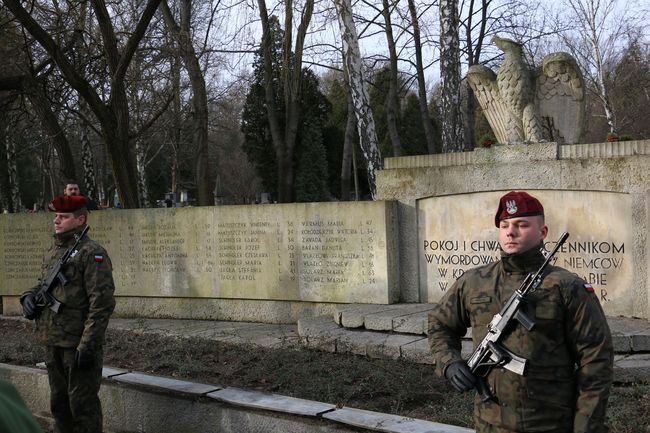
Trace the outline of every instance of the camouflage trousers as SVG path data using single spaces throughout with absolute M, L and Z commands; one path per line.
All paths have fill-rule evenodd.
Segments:
M 103 353 L 101 349 L 95 355 L 95 362 L 92 368 L 85 370 L 81 370 L 75 367 L 75 357 L 76 349 L 46 346 L 46 363 L 50 388 L 50 408 L 55 421 L 55 433 L 102 433 L 102 415 L 101 404 L 98 396 L 101 380 Z

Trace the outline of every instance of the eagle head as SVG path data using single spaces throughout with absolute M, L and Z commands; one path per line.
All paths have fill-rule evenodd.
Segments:
M 492 37 L 492 43 L 496 45 L 499 49 L 505 53 L 513 52 L 516 53 L 522 53 L 522 45 L 519 43 L 513 40 L 496 36 Z

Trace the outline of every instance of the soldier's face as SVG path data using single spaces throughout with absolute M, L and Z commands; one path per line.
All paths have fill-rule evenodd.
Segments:
M 84 224 L 85 220 L 85 216 L 83 215 L 75 216 L 74 213 L 60 213 L 56 212 L 53 220 L 55 233 L 63 233 L 76 228 Z
M 80 189 L 78 185 L 76 184 L 67 184 L 64 190 L 64 195 L 69 196 L 76 196 L 80 195 Z
M 506 253 L 513 254 L 525 252 L 539 244 L 547 236 L 548 230 L 547 226 L 543 223 L 543 218 L 539 216 L 530 216 L 501 220 L 499 228 L 499 242 L 502 248 Z

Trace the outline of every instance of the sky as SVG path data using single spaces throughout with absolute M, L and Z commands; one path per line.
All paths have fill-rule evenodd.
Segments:
M 492 18 L 489 23 L 489 30 L 500 35 L 523 41 L 530 55 L 539 63 L 545 54 L 567 49 L 551 28 L 556 26 L 566 29 L 578 22 L 571 18 L 570 2 L 599 2 L 601 9 L 611 5 L 612 11 L 600 27 L 605 35 L 622 22 L 629 22 L 644 30 L 646 42 L 650 40 L 648 32 L 650 28 L 650 2 L 646 0 L 563 0 L 559 2 L 548 0 L 537 1 L 529 0 L 491 0 Z M 261 39 L 261 27 L 257 1 L 228 0 L 224 2 L 211 1 L 214 5 L 218 5 L 215 13 L 216 21 L 212 27 L 210 40 L 216 50 L 224 52 L 216 54 L 222 60 L 221 67 L 209 72 L 212 80 L 226 84 L 250 73 L 253 56 L 242 52 L 255 50 Z M 331 69 L 340 69 L 340 40 L 338 23 L 334 11 L 333 2 L 317 0 L 305 46 L 304 66 L 312 68 L 320 75 Z M 387 58 L 387 44 L 379 8 L 381 2 L 367 2 L 357 1 L 353 3 L 362 54 L 368 66 L 380 66 Z M 425 74 L 429 90 L 439 81 L 438 48 L 438 5 L 425 1 L 415 0 L 418 10 L 423 41 L 423 59 L 427 66 Z M 415 60 L 412 39 L 409 32 L 410 20 L 405 0 L 396 4 L 402 11 L 395 9 L 392 15 L 394 31 L 400 58 L 399 69 L 406 74 L 413 73 Z M 491 62 L 494 66 L 498 65 L 500 53 L 487 38 L 481 60 Z M 284 4 L 268 2 L 267 7 L 270 14 L 277 14 L 283 23 L 284 17 Z M 467 16 L 467 3 L 461 0 L 462 15 Z M 294 12 L 294 27 L 298 26 L 299 14 Z M 297 6 L 302 6 L 305 0 L 297 0 Z M 468 66 L 463 60 L 463 73 Z M 518 29 L 508 31 L 503 28 Z

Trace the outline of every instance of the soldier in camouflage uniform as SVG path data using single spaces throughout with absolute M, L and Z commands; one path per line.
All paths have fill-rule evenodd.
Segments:
M 539 288 L 527 296 L 523 309 L 537 324 L 530 332 L 517 323 L 501 342 L 510 351 L 528 360 L 527 372 L 523 377 L 501 367 L 494 368 L 484 379 L 495 397 L 485 403 L 476 395 L 474 414 L 476 433 L 544 432 L 549 433 L 599 433 L 608 431 L 605 422 L 606 407 L 613 377 L 613 347 L 609 328 L 603 311 L 591 285 L 563 268 L 549 265 Z M 467 271 L 455 283 L 429 315 L 429 340 L 436 362 L 438 374 L 445 376 L 458 391 L 463 392 L 475 387 L 477 379 L 461 358 L 461 339 L 471 326 L 474 347 L 486 336 L 488 324 L 505 302 L 520 285 L 527 274 L 538 270 L 544 260 L 541 249 L 548 230 L 544 222 L 543 207 L 537 199 L 524 192 L 510 192 L 501 198 L 495 221 L 498 228 L 502 260 Z
M 60 284 L 51 292 L 62 304 L 58 314 L 47 308 L 40 310 L 35 301 L 38 285 L 20 296 L 25 318 L 36 320 L 36 331 L 41 341 L 46 347 L 46 362 L 51 393 L 50 401 L 52 414 L 55 420 L 55 433 L 102 433 L 102 412 L 98 394 L 100 386 L 103 361 L 103 345 L 109 318 L 114 309 L 114 287 L 111 262 L 104 248 L 96 242 L 85 236 L 62 271 L 69 282 L 64 286 Z M 60 196 L 51 201 L 49 207 L 54 213 L 54 243 L 45 254 L 42 270 L 41 280 L 45 279 L 52 268 L 62 256 L 75 242 L 74 236 L 83 230 L 87 222 L 86 198 L 82 196 Z

